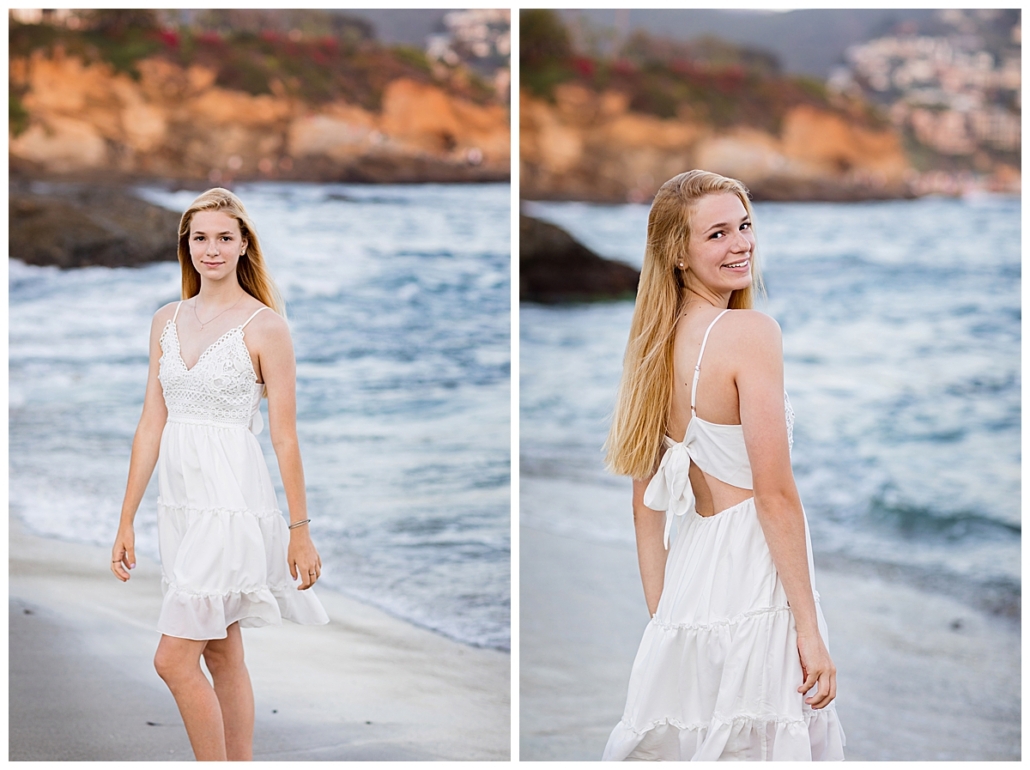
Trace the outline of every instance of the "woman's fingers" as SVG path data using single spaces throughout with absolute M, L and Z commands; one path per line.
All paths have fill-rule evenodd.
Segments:
M 805 694 L 815 688 L 815 692 L 805 699 L 805 703 L 817 709 L 826 707 L 836 696 L 836 670 L 824 645 L 819 637 L 805 637 L 798 635 L 798 652 L 805 682 L 799 687 L 798 692 Z
M 291 570 L 296 569 L 294 577 L 299 573 L 301 581 L 300 587 L 298 585 L 299 590 L 304 590 L 311 587 L 317 580 L 320 576 L 321 571 L 319 563 L 311 563 L 310 566 L 304 566 L 298 562 L 295 567 L 291 566 Z
M 815 709 L 822 709 L 835 699 L 836 690 L 835 671 L 831 669 L 822 672 L 815 683 L 818 686 L 816 692 L 811 696 L 804 701 Z
M 297 589 L 302 590 L 310 588 L 320 576 L 321 570 L 321 562 L 316 550 L 307 538 L 294 535 L 291 539 L 288 551 L 288 560 L 292 577 L 300 582 Z
M 133 546 L 126 546 L 122 544 L 117 544 L 112 551 L 111 569 L 115 576 L 123 582 L 129 581 L 130 575 L 129 570 L 135 567 L 135 563 L 134 550 Z
M 116 578 L 123 582 L 126 582 L 130 576 L 122 561 L 123 556 L 117 559 L 112 559 L 111 569 Z
M 818 680 L 814 672 L 804 672 L 806 676 L 805 680 L 802 685 L 798 689 L 798 693 L 807 693 L 812 687 L 816 685 Z
M 811 697 L 805 701 L 815 709 L 821 709 L 828 705 L 835 697 L 836 690 L 835 673 L 831 671 L 827 671 L 819 678 L 817 694 Z

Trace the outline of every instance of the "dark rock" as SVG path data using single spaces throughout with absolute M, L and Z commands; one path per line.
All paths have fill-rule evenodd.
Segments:
M 57 266 L 63 269 L 90 266 L 138 266 L 157 261 L 173 261 L 177 259 L 177 231 L 181 214 L 149 203 L 122 188 L 70 186 L 54 186 L 44 191 L 11 190 L 9 201 L 9 257 L 31 264 Z
M 635 295 L 639 277 L 638 271 L 628 265 L 600 257 L 574 239 L 560 227 L 521 214 L 520 219 L 520 300 L 525 301 L 550 304 L 555 303 L 631 298 Z

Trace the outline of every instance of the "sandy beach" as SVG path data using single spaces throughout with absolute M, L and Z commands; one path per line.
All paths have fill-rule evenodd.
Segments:
M 1020 760 L 1020 636 L 1017 622 L 983 614 L 958 600 L 873 576 L 852 574 L 821 563 L 817 556 L 817 584 L 830 632 L 830 649 L 838 669 L 837 711 L 847 735 L 846 757 L 850 760 Z M 546 521 L 548 506 L 581 503 L 582 531 L 557 533 L 524 524 L 520 531 L 521 638 L 520 663 L 520 757 L 524 760 L 590 760 L 600 758 L 609 734 L 622 715 L 630 669 L 647 617 L 633 546 L 601 542 L 590 533 L 597 505 L 622 506 L 631 528 L 628 483 L 624 494 L 601 494 L 587 483 L 525 476 L 521 480 L 522 521 Z
M 317 591 L 332 621 L 325 627 L 301 627 L 294 624 L 242 631 L 256 700 L 255 760 L 507 760 L 510 754 L 510 656 L 498 651 L 468 647 L 412 625 L 321 587 Z M 120 584 L 108 571 L 109 552 L 102 548 L 32 536 L 11 516 L 10 533 L 9 760 L 190 760 L 193 756 L 174 701 L 151 666 L 159 635 L 154 629 L 161 598 L 159 565 L 141 557 L 128 584 Z

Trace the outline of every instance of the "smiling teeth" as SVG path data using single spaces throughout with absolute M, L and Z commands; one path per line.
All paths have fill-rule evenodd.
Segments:
M 737 263 L 727 264 L 726 267 L 731 268 L 735 268 L 744 266 L 748 264 L 748 260 L 744 260 Z

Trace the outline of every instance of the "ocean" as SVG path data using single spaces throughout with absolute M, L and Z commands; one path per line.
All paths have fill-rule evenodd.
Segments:
M 798 488 L 808 516 L 817 566 L 864 571 L 959 596 L 977 607 L 1018 618 L 1020 603 L 1021 318 L 1020 203 L 1017 198 L 984 195 L 970 198 L 837 204 L 760 202 L 754 206 L 759 261 L 768 297 L 757 306 L 777 319 L 783 331 L 786 387 L 796 414 L 792 460 Z M 522 480 L 547 490 L 555 504 L 522 508 L 522 525 L 601 542 L 633 543 L 629 482 L 604 471 L 602 447 L 615 397 L 633 307 L 631 300 L 559 307 L 520 306 L 520 471 Z M 525 202 L 525 213 L 556 223 L 600 255 L 641 266 L 649 206 Z
M 510 650 L 510 185 L 381 185 L 253 183 L 236 188 L 256 224 L 269 267 L 285 296 L 297 359 L 298 432 L 304 461 L 312 536 L 323 560 L 322 584 L 469 645 Z M 179 298 L 179 264 L 161 263 L 139 268 L 89 268 L 67 271 L 26 265 L 10 260 L 10 508 L 34 533 L 110 547 L 117 527 L 132 440 L 145 392 L 149 322 L 157 307 Z M 156 477 L 136 516 L 137 549 L 156 560 Z M 181 212 L 201 190 L 170 191 L 150 186 L 139 191 L 151 201 Z M 284 512 L 285 500 L 267 428 L 259 436 Z

